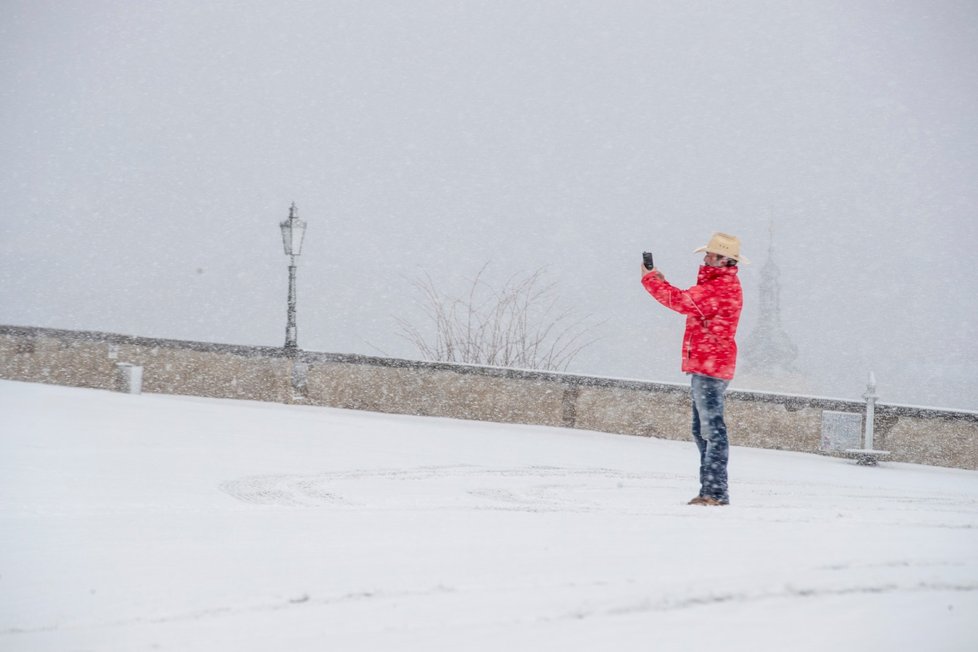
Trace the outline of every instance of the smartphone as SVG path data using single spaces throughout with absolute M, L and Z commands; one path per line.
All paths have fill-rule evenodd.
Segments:
M 654 262 L 652 253 L 648 252 L 643 252 L 643 263 L 646 269 L 651 270 L 654 268 Z

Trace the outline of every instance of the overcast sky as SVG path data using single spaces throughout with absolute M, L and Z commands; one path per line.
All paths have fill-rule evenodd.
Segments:
M 774 223 L 774 254 L 781 271 L 783 323 L 800 352 L 798 363 L 809 393 L 857 399 L 874 369 L 883 401 L 978 409 L 975 251 L 978 238 L 978 5 L 971 1 L 534 2 L 530 1 L 169 2 L 5 0 L 0 7 L 0 323 L 244 344 L 280 345 L 284 339 L 287 269 L 278 227 L 294 200 L 310 226 L 299 269 L 299 344 L 303 349 L 416 357 L 412 345 L 398 336 L 396 316 L 422 322 L 413 280 L 428 272 L 448 290 L 458 290 L 487 262 L 493 280 L 546 267 L 565 304 L 594 319 L 601 340 L 576 359 L 573 372 L 678 382 L 683 320 L 655 303 L 638 284 L 640 252 L 651 248 L 668 279 L 683 288 L 694 283 L 700 257 L 690 252 L 719 230 L 739 235 L 755 264 L 741 271 L 746 301 L 740 339 L 756 324 L 758 284 Z

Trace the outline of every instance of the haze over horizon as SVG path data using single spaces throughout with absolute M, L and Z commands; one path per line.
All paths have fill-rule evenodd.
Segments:
M 978 410 L 978 339 L 973 244 L 978 241 L 978 6 L 966 1 L 781 2 L 758 0 L 740 3 L 452 1 L 280 3 L 175 0 L 147 5 L 111 0 L 67 4 L 44 0 L 5 2 L 0 28 L 0 324 L 109 331 L 143 336 L 276 346 L 284 339 L 287 272 L 278 227 L 294 200 L 309 227 L 298 273 L 298 345 L 307 350 L 417 357 L 417 350 L 398 334 L 397 317 L 424 322 L 413 280 L 427 273 L 456 293 L 485 265 L 492 281 L 545 268 L 564 305 L 589 318 L 600 340 L 577 357 L 570 372 L 678 383 L 682 320 L 646 296 L 637 278 L 641 251 L 650 248 L 671 283 L 693 285 L 700 258 L 691 252 L 717 230 L 739 235 L 753 264 L 741 270 L 746 302 L 739 341 L 757 324 L 759 279 L 770 249 L 780 270 L 782 323 L 798 350 L 798 388 L 819 395 L 858 399 L 874 370 L 883 402 Z M 779 391 L 745 372 L 731 387 Z

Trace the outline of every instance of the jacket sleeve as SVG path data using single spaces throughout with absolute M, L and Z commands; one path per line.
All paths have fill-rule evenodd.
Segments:
M 708 319 L 714 316 L 718 311 L 719 303 L 713 293 L 706 287 L 699 285 L 694 286 L 686 290 L 681 290 L 663 280 L 659 280 L 654 274 L 646 274 L 642 279 L 642 284 L 651 295 L 664 306 L 681 314 Z

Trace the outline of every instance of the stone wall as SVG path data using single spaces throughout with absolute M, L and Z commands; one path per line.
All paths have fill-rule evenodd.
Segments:
M 612 433 L 689 440 L 690 401 L 687 386 L 563 374 L 300 351 L 294 359 L 278 348 L 237 346 L 133 337 L 114 334 L 0 326 L 0 378 L 104 389 L 119 389 L 116 362 L 143 366 L 143 392 L 309 404 L 404 414 L 581 428 Z M 818 452 L 821 439 L 822 410 L 863 414 L 863 402 L 732 390 L 727 393 L 727 417 L 731 444 L 805 452 Z M 890 460 L 978 469 L 978 413 L 878 404 L 874 424 L 876 449 L 891 451 Z

